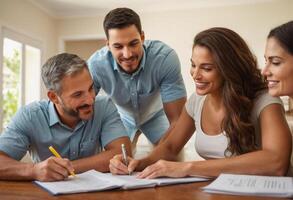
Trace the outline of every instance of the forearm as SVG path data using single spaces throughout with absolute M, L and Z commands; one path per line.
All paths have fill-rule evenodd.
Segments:
M 121 153 L 121 148 L 120 150 L 116 149 L 117 150 L 110 150 L 104 151 L 96 155 L 85 158 L 72 161 L 73 169 L 74 167 L 75 172 L 79 173 L 92 169 L 94 169 L 101 172 L 109 172 L 109 162 L 111 158 L 116 155 Z
M 0 179 L 3 180 L 34 180 L 33 171 L 33 167 L 34 165 L 30 163 L 24 163 L 14 160 L 11 158 L 1 155 L 0 156 Z
M 182 170 L 186 170 L 186 174 L 192 176 L 196 175 L 216 177 L 221 173 L 245 174 L 266 175 L 280 176 L 284 175 L 287 171 L 289 163 L 289 158 L 285 158 L 272 153 L 272 152 L 262 150 L 262 151 L 253 152 L 230 158 L 218 159 L 202 161 L 186 162 L 186 167 Z
M 138 170 L 142 170 L 146 167 L 161 159 L 172 161 L 173 161 L 177 160 L 177 156 L 180 151 L 193 134 L 195 130 L 194 122 L 192 118 L 190 118 L 185 109 L 184 109 L 178 121 L 171 127 L 168 137 L 166 138 L 157 146 L 155 148 L 151 153 L 150 155 L 145 158 L 140 160 L 138 168 Z
M 161 138 L 158 143 L 159 144 L 161 144 L 165 141 L 172 131 L 174 129 L 176 122 L 172 122 L 174 123 L 170 124 L 169 128 L 167 130 Z
M 165 160 L 174 161 L 176 160 L 178 152 L 172 151 L 171 144 L 167 144 L 169 143 L 166 141 L 165 142 L 159 145 L 146 157 L 140 160 L 139 164 L 137 168 L 138 171 L 142 171 L 143 169 L 161 159 Z
M 161 139 L 160 138 L 159 144 L 166 140 L 167 136 L 168 137 L 175 126 L 179 118 L 186 101 L 186 97 L 183 97 L 181 98 L 171 102 L 165 103 L 163 104 L 164 110 L 168 119 L 168 120 L 170 124 L 169 128 L 167 130 Z

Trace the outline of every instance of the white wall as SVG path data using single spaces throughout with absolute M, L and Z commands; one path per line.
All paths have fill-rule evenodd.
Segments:
M 146 34 L 146 38 L 157 39 L 162 40 L 176 49 L 182 64 L 182 71 L 188 92 L 190 95 L 194 90 L 194 85 L 189 73 L 191 50 L 194 36 L 199 32 L 205 29 L 216 26 L 221 26 L 229 28 L 237 32 L 245 39 L 252 50 L 258 58 L 261 67 L 264 63 L 263 54 L 266 37 L 270 29 L 280 24 L 293 19 L 293 1 L 287 0 L 281 0 L 271 2 L 252 5 L 246 5 L 226 7 L 210 8 L 202 8 L 190 10 L 158 13 L 150 13 L 142 15 L 142 21 Z
M 256 4 L 218 7 L 210 7 L 173 11 L 169 11 L 146 13 L 139 13 L 141 17 L 143 27 L 147 39 L 156 39 L 164 41 L 176 50 L 181 61 L 182 67 L 182 72 L 189 96 L 194 90 L 194 85 L 189 75 L 189 71 L 192 41 L 196 33 L 207 28 L 215 26 L 222 26 L 230 28 L 239 33 L 248 43 L 251 48 L 255 53 L 259 60 L 260 66 L 264 64 L 263 53 L 266 36 L 269 30 L 275 26 L 293 19 L 293 1 L 289 0 L 274 0 Z M 62 40 L 78 38 L 97 39 L 104 38 L 104 34 L 102 24 L 104 16 L 62 19 L 57 20 L 51 17 L 38 8 L 33 5 L 27 0 L 0 0 L 0 26 L 6 26 L 16 31 L 41 41 L 44 47 L 43 62 L 48 58 L 60 51 L 60 44 Z M 43 89 L 43 97 L 46 96 Z
M 63 52 L 64 50 L 64 42 L 66 41 L 79 40 L 85 40 L 83 39 L 92 40 L 102 40 L 106 38 L 103 31 L 103 24 L 102 26 L 103 18 L 105 16 L 99 16 L 95 17 L 90 17 L 74 18 L 62 19 L 57 22 L 58 40 L 59 52 Z
M 91 35 L 96 36 L 104 36 L 103 27 L 103 20 L 104 16 L 99 16 L 95 17 L 91 17 L 73 18 L 67 18 L 59 20 L 58 21 L 57 26 L 58 24 L 58 34 L 59 38 L 71 36 L 87 36 Z
M 17 32 L 25 35 L 42 43 L 43 50 L 42 65 L 46 59 L 57 53 L 57 41 L 56 20 L 48 15 L 38 8 L 33 5 L 27 0 L 0 0 L 0 26 L 4 26 L 13 30 Z M 46 97 L 45 90 L 43 86 L 42 92 L 42 96 Z
M 264 64 L 263 56 L 265 41 L 269 30 L 275 26 L 293 19 L 293 1 L 289 0 L 274 0 L 256 4 L 218 7 L 203 8 L 174 11 L 170 11 L 146 13 L 140 13 L 143 28 L 147 39 L 156 39 L 164 41 L 176 50 L 181 61 L 182 67 L 182 72 L 189 96 L 194 90 L 194 85 L 189 73 L 191 50 L 193 38 L 199 31 L 216 26 L 221 26 L 230 28 L 237 32 L 246 40 L 253 51 L 259 59 L 260 66 Z M 103 36 L 104 34 L 102 26 L 103 16 L 97 16 L 99 17 L 60 20 L 58 23 L 58 33 L 59 37 L 64 37 L 88 35 L 92 35 Z

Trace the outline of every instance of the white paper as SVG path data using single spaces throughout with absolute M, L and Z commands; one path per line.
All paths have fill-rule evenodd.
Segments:
M 284 197 L 293 197 L 293 177 L 287 177 L 265 176 L 241 175 L 225 174 L 221 174 L 219 177 L 206 187 L 203 187 L 204 191 L 211 193 L 215 193 L 241 195 L 261 196 Z
M 133 189 L 147 187 L 161 186 L 174 184 L 187 183 L 205 181 L 210 180 L 206 178 L 191 177 L 177 178 L 164 178 L 146 179 L 142 179 L 136 178 L 137 173 L 133 173 L 132 175 L 113 175 L 109 173 L 105 173 L 107 174 L 103 174 L 100 176 L 104 176 L 105 180 L 115 181 L 117 183 L 123 184 L 123 189 Z
M 157 182 L 158 183 L 156 184 L 161 186 L 174 184 L 187 183 L 197 182 L 206 181 L 210 180 L 211 179 L 200 177 L 186 177 L 182 178 L 161 178 L 151 179 Z
M 101 179 L 110 181 L 111 182 L 121 184 L 123 189 L 133 189 L 142 188 L 153 187 L 157 185 L 158 184 L 154 181 L 149 179 L 140 179 L 136 178 L 136 173 L 134 173 L 131 175 L 113 175 L 110 173 L 104 173 L 98 172 Z
M 74 177 L 71 177 L 66 180 L 62 181 L 48 182 L 44 182 L 36 181 L 34 182 L 47 190 L 54 195 L 61 194 L 77 193 L 93 191 L 99 191 L 122 187 L 122 185 L 118 183 L 112 182 L 102 179 L 100 179 L 95 170 L 91 170 L 80 174 L 78 174 Z
M 153 187 L 161 185 L 167 185 L 174 184 L 196 182 L 209 180 L 205 178 L 188 177 L 184 178 L 166 178 L 146 179 L 142 179 L 136 178 L 136 172 L 131 175 L 113 175 L 110 173 L 102 173 L 94 170 L 90 170 L 81 174 L 76 175 L 76 177 L 69 178 L 68 180 L 62 181 L 50 182 L 46 182 L 34 181 L 39 185 L 54 195 L 61 194 L 77 193 L 95 191 L 99 191 L 118 188 L 123 189 L 133 189 Z

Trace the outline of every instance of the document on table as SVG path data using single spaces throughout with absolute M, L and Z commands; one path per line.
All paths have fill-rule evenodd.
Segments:
M 103 173 L 93 170 L 91 170 L 86 172 L 82 173 L 63 181 L 49 182 L 45 182 L 35 181 L 36 184 L 40 186 L 54 195 L 63 194 L 78 193 L 94 191 L 100 191 L 114 189 L 135 189 L 152 187 L 166 185 L 185 183 L 204 181 L 209 180 L 206 178 L 197 177 L 175 178 L 168 178 L 146 179 L 140 179 L 136 178 L 136 174 L 130 175 L 113 175 L 110 173 Z
M 228 194 L 237 195 L 260 196 L 283 197 L 293 197 L 293 177 L 287 177 L 265 176 L 244 175 L 228 174 L 222 174 L 210 184 L 202 188 L 205 192 L 214 193 Z
M 40 186 L 54 195 L 63 194 L 80 193 L 94 191 L 102 191 L 116 188 L 120 188 L 122 185 L 118 183 L 108 182 L 110 181 L 104 180 L 99 178 L 99 174 L 97 174 L 95 170 L 92 170 L 88 171 L 74 176 L 76 177 L 70 177 L 66 180 L 62 181 L 48 182 L 35 181 L 36 184 Z
M 113 175 L 110 173 L 103 173 L 97 172 L 100 173 L 99 177 L 104 180 L 107 180 L 111 182 L 120 184 L 124 185 L 120 188 L 125 189 L 134 189 L 151 187 L 168 185 L 184 183 L 198 182 L 205 181 L 209 180 L 209 179 L 201 177 L 194 177 L 174 178 L 164 178 L 146 179 L 142 179 L 136 178 L 136 173 L 133 174 L 129 176 L 130 175 Z

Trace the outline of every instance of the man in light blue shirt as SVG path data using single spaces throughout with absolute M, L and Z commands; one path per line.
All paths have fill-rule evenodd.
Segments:
M 186 92 L 181 73 L 179 60 L 176 52 L 165 44 L 159 41 L 144 41 L 144 34 L 142 30 L 139 17 L 133 10 L 126 8 L 118 8 L 109 12 L 104 19 L 104 28 L 107 38 L 107 46 L 93 54 L 88 61 L 90 71 L 94 81 L 95 88 L 97 92 L 102 88 L 115 103 L 131 140 L 133 141 L 138 130 L 145 134 L 148 139 L 154 144 L 157 144 L 161 138 L 165 138 L 173 127 L 181 112 L 183 106 L 186 100 Z
M 47 94 L 50 100 L 44 100 L 32 103 L 21 108 L 14 117 L 0 137 L 0 179 L 19 180 L 38 180 L 45 181 L 62 180 L 67 177 L 73 170 L 78 173 L 91 169 L 95 169 L 101 171 L 109 171 L 109 160 L 114 155 L 121 152 L 121 144 L 124 143 L 130 153 L 130 141 L 126 134 L 126 131 L 115 106 L 109 98 L 105 97 L 95 96 L 93 85 L 93 81 L 90 75 L 86 62 L 75 55 L 64 53 L 55 56 L 49 59 L 42 68 L 42 77 L 45 85 L 48 90 Z M 18 162 L 25 155 L 28 150 L 35 164 Z M 51 144 L 65 159 L 53 157 L 48 148 Z

